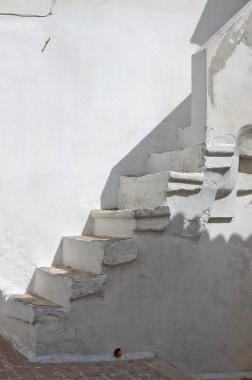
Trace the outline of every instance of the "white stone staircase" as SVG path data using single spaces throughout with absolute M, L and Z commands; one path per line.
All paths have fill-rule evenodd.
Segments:
M 113 266 L 131 262 L 137 258 L 137 250 L 134 244 L 134 240 L 126 238 L 83 236 L 75 237 L 63 237 L 63 262 L 61 266 L 41 267 L 36 269 L 32 290 L 29 294 L 7 296 L 4 305 L 4 314 L 9 317 L 17 319 L 33 324 L 39 322 L 47 316 L 52 318 L 65 317 L 71 306 L 71 302 L 89 295 L 99 293 L 103 291 L 107 276 L 102 273 L 102 265 L 109 265 Z
M 149 173 L 139 177 L 125 176 L 120 176 L 119 201 L 119 210 L 92 210 L 90 215 L 92 223 L 92 236 L 72 236 L 63 238 L 62 262 L 60 266 L 42 267 L 36 269 L 32 288 L 29 294 L 7 296 L 3 306 L 3 311 L 7 321 L 9 336 L 15 336 L 12 340 L 21 351 L 31 358 L 36 354 L 36 346 L 40 339 L 37 332 L 38 327 L 46 336 L 53 326 L 64 323 L 71 313 L 72 303 L 86 297 L 102 294 L 106 289 L 107 275 L 102 272 L 105 265 L 113 267 L 132 262 L 137 259 L 137 248 L 135 242 L 135 236 L 142 233 L 169 233 L 170 218 L 178 214 L 183 215 L 184 221 L 179 234 L 185 237 L 199 237 L 209 219 L 211 211 L 218 189 L 215 182 L 211 180 L 211 172 L 215 180 L 220 169 L 229 169 L 232 165 L 235 148 L 228 146 L 207 147 L 203 143 L 194 146 L 176 151 L 159 154 L 155 153 L 149 156 L 147 165 Z M 35 341 L 33 350 L 31 349 L 33 340 Z
M 183 220 L 176 234 L 185 238 L 199 238 L 210 219 L 231 219 L 234 215 L 234 199 L 236 193 L 251 190 L 252 185 L 248 185 L 244 174 L 237 187 L 236 182 L 239 158 L 236 149 L 236 145 L 223 137 L 221 142 L 214 137 L 209 140 L 206 134 L 204 142 L 185 147 L 171 152 L 153 153 L 146 157 L 146 172 L 139 176 L 121 176 L 119 180 L 118 208 L 113 210 L 92 210 L 90 215 L 91 227 L 90 236 L 72 236 L 63 238 L 62 262 L 57 266 L 37 268 L 31 290 L 28 294 L 6 296 L 2 306 L 6 328 L 3 334 L 13 342 L 19 350 L 31 359 L 42 354 L 60 349 L 61 342 L 53 342 L 58 330 L 63 334 L 67 331 L 65 325 L 70 317 L 74 306 L 80 301 L 97 304 L 97 313 L 99 313 L 99 297 L 106 293 L 106 285 L 111 280 L 104 269 L 109 266 L 112 272 L 117 267 L 124 265 L 125 271 L 138 257 L 137 237 L 141 234 L 142 238 L 154 234 L 162 238 L 163 234 L 169 235 L 170 222 L 179 215 Z M 64 349 L 68 352 L 73 352 L 72 341 Z M 205 123 L 201 122 L 200 126 L 205 129 Z M 193 92 L 198 89 L 194 85 Z M 92 317 L 89 316 L 90 327 Z M 112 314 L 111 319 L 116 324 Z
M 7 296 L 3 304 L 3 310 L 8 328 L 8 337 L 12 339 L 18 349 L 32 359 L 38 354 L 36 347 L 39 346 L 40 337 L 37 331 L 42 331 L 49 340 L 50 331 L 56 326 L 64 324 L 71 314 L 72 303 L 90 296 L 102 295 L 106 290 L 107 275 L 102 272 L 105 265 L 113 267 L 132 262 L 137 259 L 137 250 L 135 237 L 140 233 L 164 233 L 169 234 L 170 219 L 177 215 L 182 215 L 184 220 L 179 233 L 182 237 L 198 238 L 205 227 L 210 217 L 212 207 L 219 189 L 215 181 L 216 177 L 223 177 L 222 169 L 228 170 L 232 167 L 234 154 L 234 147 L 224 145 L 206 147 L 203 143 L 174 152 L 154 153 L 147 158 L 147 166 L 149 173 L 139 177 L 121 176 L 118 198 L 119 209 L 113 210 L 92 210 L 90 214 L 92 229 L 92 236 L 71 236 L 63 238 L 62 262 L 60 266 L 42 267 L 36 269 L 32 289 L 28 294 Z

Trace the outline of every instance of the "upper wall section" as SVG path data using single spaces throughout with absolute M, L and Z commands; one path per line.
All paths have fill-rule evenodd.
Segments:
M 252 98 L 252 77 L 251 73 L 252 63 L 252 0 L 245 6 L 193 56 L 192 81 L 193 90 L 192 103 L 192 125 L 198 140 L 203 141 L 207 140 L 210 144 L 215 138 L 219 142 L 231 143 L 235 141 L 241 128 L 247 124 L 251 124 L 252 120 L 250 99 Z
M 48 16 L 51 12 L 52 7 L 54 0 L 0 0 L 0 15 L 5 15 L 28 16 L 34 16 L 43 17 Z

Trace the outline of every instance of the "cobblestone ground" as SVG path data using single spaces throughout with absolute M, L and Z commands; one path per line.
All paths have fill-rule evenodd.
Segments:
M 158 359 L 143 360 L 94 363 L 75 363 L 49 364 L 31 363 L 25 358 L 13 349 L 12 345 L 0 337 L 0 380 L 79 380 L 83 379 L 88 380 L 90 379 L 105 380 L 111 379 L 116 380 L 142 380 L 146 379 L 157 380 L 185 380 L 184 376 L 174 376 L 171 370 L 171 376 L 169 376 L 169 368 L 173 368 Z

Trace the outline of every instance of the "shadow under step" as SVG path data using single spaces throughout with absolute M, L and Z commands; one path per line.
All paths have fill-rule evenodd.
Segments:
M 130 262 L 137 258 L 137 251 L 134 240 L 130 238 L 101 237 L 89 236 L 71 236 L 63 238 L 63 264 L 72 268 L 92 272 L 98 274 L 102 274 L 102 265 L 118 265 Z
M 99 293 L 103 290 L 103 286 L 107 280 L 107 276 L 103 274 L 97 274 L 86 271 L 82 271 L 64 266 L 52 266 L 50 267 L 45 267 L 37 268 L 36 270 L 34 286 L 34 293 L 46 298 L 64 307 L 68 307 L 70 302 L 88 295 Z
M 36 294 L 25 294 L 27 293 L 18 295 L 15 294 L 8 296 L 4 302 L 4 315 L 12 318 L 21 320 L 27 323 L 34 324 L 40 322 L 44 322 L 50 318 L 62 318 L 66 317 L 66 313 L 63 307 L 50 300 L 44 298 Z

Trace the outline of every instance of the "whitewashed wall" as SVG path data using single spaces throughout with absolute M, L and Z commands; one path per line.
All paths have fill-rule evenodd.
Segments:
M 10 3 L 2 0 L 0 6 L 0 124 L 1 131 L 0 148 L 0 288 L 23 292 L 28 285 L 36 266 L 51 265 L 63 235 L 80 234 L 84 228 L 90 209 L 99 207 L 101 195 L 104 206 L 116 207 L 116 187 L 118 174 L 144 173 L 145 157 L 150 151 L 170 149 L 176 144 L 176 127 L 187 126 L 190 121 L 190 103 L 188 98 L 191 84 L 191 56 L 197 47 L 190 40 L 200 44 L 243 5 L 245 1 L 222 1 L 219 25 L 211 15 L 215 1 L 205 8 L 207 0 L 65 0 L 53 5 L 53 15 L 46 16 L 50 10 L 50 0 L 29 9 L 32 2 L 27 0 L 23 3 L 28 9 L 11 7 Z M 35 17 L 20 17 L 21 14 Z M 165 123 L 159 124 L 168 115 Z M 181 102 L 180 108 L 173 112 Z

